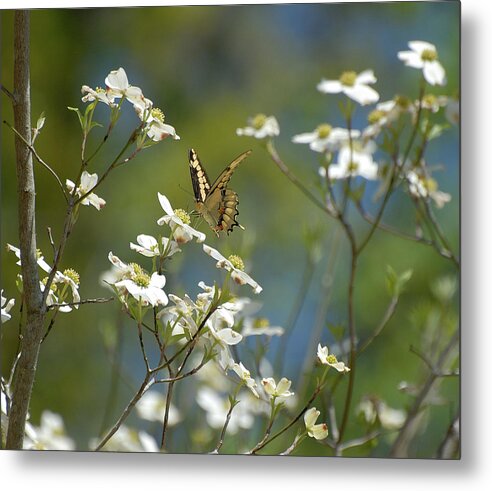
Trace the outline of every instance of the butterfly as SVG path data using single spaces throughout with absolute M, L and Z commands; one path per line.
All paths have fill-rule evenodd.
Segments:
M 246 151 L 233 160 L 222 172 L 215 181 L 211 185 L 207 174 L 194 149 L 189 149 L 189 164 L 191 177 L 195 198 L 195 207 L 198 212 L 210 226 L 219 238 L 219 231 L 225 231 L 228 235 L 236 225 L 243 229 L 245 229 L 237 222 L 236 218 L 239 213 L 237 208 L 239 202 L 237 193 L 227 188 L 228 183 L 231 178 L 233 173 L 238 166 L 251 152 L 251 150 Z

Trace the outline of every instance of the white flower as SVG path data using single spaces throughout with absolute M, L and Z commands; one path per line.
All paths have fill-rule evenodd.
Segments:
M 145 98 L 143 103 L 134 104 L 134 107 L 140 119 L 146 123 L 144 130 L 147 134 L 148 137 L 154 141 L 160 141 L 170 136 L 175 140 L 179 140 L 180 138 L 176 133 L 175 127 L 164 123 L 165 117 L 163 112 L 161 109 L 153 107 L 153 102 Z
M 344 145 L 338 153 L 338 163 L 328 166 L 328 175 L 330 179 L 344 179 L 350 177 L 360 176 L 370 180 L 374 180 L 378 178 L 378 166 L 374 161 L 372 155 L 377 148 L 374 142 L 370 140 L 365 143 L 357 140 L 352 142 L 352 148 L 348 145 Z M 320 166 L 319 173 L 322 178 L 326 177 L 326 168 Z
M 327 80 L 323 79 L 317 86 L 317 88 L 320 92 L 327 93 L 343 93 L 348 97 L 363 105 L 371 104 L 377 102 L 379 99 L 379 94 L 372 88 L 368 85 L 375 83 L 377 80 L 372 70 L 366 70 L 358 74 L 353 71 L 348 71 L 343 73 L 338 80 Z
M 240 285 L 249 284 L 253 289 L 254 293 L 258 294 L 262 291 L 262 287 L 247 274 L 244 271 L 244 263 L 238 256 L 232 255 L 227 259 L 216 250 L 205 244 L 203 244 L 203 251 L 217 261 L 216 267 L 225 269 L 230 272 L 233 280 Z
M 258 393 L 256 390 L 257 385 L 255 380 L 251 376 L 250 372 L 244 366 L 241 362 L 239 363 L 234 363 L 231 368 L 239 377 L 251 391 L 256 397 L 259 397 Z
M 378 418 L 382 427 L 389 430 L 396 430 L 402 427 L 406 419 L 406 412 L 403 410 L 395 409 L 390 407 L 383 401 L 376 398 L 365 396 L 357 407 L 357 413 L 361 415 L 367 423 L 371 425 L 375 423 Z
M 219 429 L 223 427 L 230 407 L 229 399 L 221 397 L 213 390 L 207 387 L 202 387 L 197 392 L 196 400 L 199 406 L 206 411 L 206 415 L 207 423 L 213 428 Z M 254 423 L 254 418 L 252 409 L 245 398 L 233 409 L 227 429 L 227 433 L 233 434 L 237 433 L 239 429 L 248 429 L 252 427 Z
M 9 313 L 11 309 L 14 305 L 15 303 L 15 299 L 10 299 L 12 300 L 7 301 L 7 298 L 3 296 L 3 294 L 4 290 L 2 288 L 0 298 L 1 296 L 1 323 L 3 323 L 11 319 L 11 315 Z
M 373 111 L 370 112 L 368 116 L 369 125 L 363 131 L 363 139 L 373 138 L 379 134 L 382 128 L 388 126 L 393 122 L 398 119 L 400 115 L 406 112 L 414 113 L 414 107 L 408 98 L 401 96 L 396 96 L 394 99 L 378 103 Z
M 109 73 L 105 80 L 106 87 L 108 88 L 108 94 L 113 97 L 118 98 L 124 97 L 129 100 L 133 104 L 141 104 L 145 99 L 140 88 L 130 85 L 125 71 L 122 67 L 117 70 L 114 70 Z
M 166 407 L 166 397 L 163 395 L 155 391 L 150 390 L 145 392 L 141 399 L 137 403 L 135 407 L 139 416 L 144 420 L 162 422 Z M 176 425 L 181 419 L 181 418 L 175 406 L 171 404 L 169 410 L 169 415 L 168 424 L 171 426 Z
M 409 184 L 409 191 L 413 196 L 425 199 L 429 197 L 433 200 L 438 208 L 442 208 L 447 203 L 451 200 L 451 195 L 442 191 L 438 190 L 438 183 L 432 178 L 426 176 L 423 172 L 419 172 L 416 170 L 407 171 L 406 177 Z
M 166 277 L 155 272 L 150 276 L 140 267 L 137 265 L 133 265 L 133 271 L 130 276 L 130 278 L 124 279 L 114 284 L 117 289 L 124 289 L 137 300 L 146 306 L 147 305 L 155 306 L 160 305 L 167 305 L 168 301 L 167 296 L 163 290 L 166 282 Z
M 243 337 L 253 336 L 257 335 L 276 336 L 280 336 L 284 334 L 284 328 L 277 326 L 270 326 L 268 319 L 262 318 L 258 318 L 246 317 L 243 322 L 243 327 L 241 333 Z
M 52 287 L 55 287 L 57 294 L 59 291 L 58 297 L 64 302 L 66 295 L 66 288 L 70 288 L 72 295 L 73 303 L 77 303 L 80 302 L 80 296 L 78 290 L 80 281 L 78 273 L 70 268 L 63 271 L 64 272 L 57 271 L 53 279 Z M 61 312 L 70 312 L 72 307 L 65 305 L 59 308 Z M 58 303 L 54 294 L 51 290 L 49 297 L 51 296 L 54 303 Z M 77 310 L 80 306 L 75 304 L 74 306 Z
M 129 247 L 132 249 L 146 257 L 150 257 L 163 256 L 168 257 L 180 251 L 179 247 L 175 241 L 168 241 L 170 240 L 162 236 L 160 245 L 158 242 L 153 236 L 143 234 L 139 234 L 137 238 L 138 245 L 131 242 Z
M 322 153 L 327 152 L 333 152 L 339 149 L 341 145 L 349 140 L 349 130 L 342 128 L 333 128 L 328 124 L 321 124 L 312 132 L 295 135 L 291 140 L 295 143 L 302 143 L 309 144 L 311 150 Z M 360 131 L 356 130 L 351 130 L 350 132 L 351 138 L 358 138 L 360 135 Z
M 186 295 L 184 300 L 173 294 L 169 294 L 169 298 L 175 305 L 164 308 L 157 314 L 157 318 L 165 325 L 168 321 L 172 327 L 173 325 L 172 335 L 179 335 L 184 334 L 186 330 L 192 335 L 196 333 L 198 329 L 195 319 L 195 317 L 200 311 L 195 303 Z
M 327 423 L 315 424 L 321 412 L 314 407 L 307 410 L 304 415 L 304 420 L 307 432 L 310 437 L 314 437 L 316 440 L 320 440 L 325 439 L 328 435 L 328 428 L 326 424 Z
M 267 116 L 263 114 L 259 114 L 254 117 L 248 119 L 248 126 L 244 128 L 238 128 L 235 133 L 239 136 L 251 136 L 258 139 L 264 139 L 270 137 L 278 136 L 280 132 L 278 122 L 274 116 Z
M 102 449 L 103 451 L 122 452 L 158 452 L 159 448 L 154 438 L 146 432 L 133 429 L 122 424 L 118 430 L 104 446 Z M 89 448 L 94 448 L 98 445 L 99 441 L 98 439 L 91 439 L 89 443 Z
M 39 427 L 33 427 L 32 442 L 26 442 L 24 449 L 49 450 L 75 450 L 75 444 L 73 440 L 66 435 L 64 424 L 61 416 L 48 410 L 44 410 L 41 416 L 41 423 Z
M 83 196 L 92 189 L 96 185 L 98 181 L 98 177 L 96 173 L 91 174 L 86 171 L 82 172 L 80 183 L 75 192 L 76 196 L 80 197 Z M 94 193 L 90 193 L 81 202 L 81 204 L 86 206 L 93 205 L 97 210 L 101 210 L 106 204 L 105 200 L 99 197 Z M 66 186 L 69 191 L 73 192 L 75 185 L 71 180 L 67 179 L 66 182 Z
M 458 125 L 460 121 L 460 104 L 458 99 L 454 98 L 450 98 L 446 107 L 445 112 L 446 117 L 448 121 L 452 124 Z
M 262 378 L 262 384 L 266 393 L 272 397 L 280 397 L 284 398 L 289 397 L 294 395 L 294 393 L 289 391 L 292 382 L 284 377 L 280 380 L 278 385 L 272 377 Z
M 202 242 L 207 238 L 205 234 L 196 230 L 189 225 L 190 221 L 189 215 L 183 210 L 179 209 L 173 210 L 173 209 L 168 199 L 165 195 L 158 193 L 158 198 L 161 205 L 166 214 L 157 220 L 157 224 L 160 225 L 167 224 L 171 228 L 174 238 L 179 245 L 190 241 L 195 237 L 198 242 Z
M 438 60 L 438 56 L 436 48 L 433 44 L 422 41 L 412 41 L 408 43 L 408 45 L 412 51 L 402 51 L 398 52 L 398 58 L 404 62 L 406 66 L 409 66 L 417 69 L 421 69 L 424 77 L 427 82 L 432 85 L 446 85 L 446 76 L 444 68 Z
M 36 252 L 37 260 L 37 264 L 41 269 L 47 273 L 51 273 L 51 268 L 46 261 L 45 261 L 41 251 L 38 249 Z M 7 244 L 7 251 L 13 252 L 18 259 L 17 263 L 16 264 L 21 267 L 21 253 L 20 249 L 8 243 Z
M 114 95 L 105 90 L 101 88 L 96 88 L 95 90 L 90 87 L 84 84 L 81 89 L 82 94 L 84 94 L 82 98 L 82 102 L 91 102 L 95 100 L 102 102 L 107 105 L 111 107 L 115 107 L 114 99 Z
M 321 363 L 329 366 L 334 368 L 340 372 L 349 372 L 350 368 L 346 366 L 343 362 L 339 362 L 334 354 L 329 354 L 328 347 L 326 346 L 322 347 L 321 344 L 318 344 L 317 353 L 318 358 Z

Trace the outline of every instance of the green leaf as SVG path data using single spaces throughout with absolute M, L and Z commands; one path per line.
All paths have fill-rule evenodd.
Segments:
M 405 271 L 399 275 L 395 271 L 391 266 L 387 265 L 386 276 L 386 283 L 389 294 L 392 297 L 398 297 L 403 291 L 406 284 L 410 280 L 413 273 L 411 269 Z
M 79 120 L 82 130 L 84 130 L 85 126 L 84 116 L 83 116 L 78 108 L 71 107 L 67 107 L 68 109 L 68 110 L 76 112 L 77 116 L 78 116 Z

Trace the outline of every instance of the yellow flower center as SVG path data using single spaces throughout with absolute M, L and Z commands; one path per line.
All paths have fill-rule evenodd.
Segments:
M 429 178 L 425 180 L 424 185 L 426 189 L 427 189 L 429 193 L 432 193 L 436 191 L 438 187 L 437 183 L 434 179 L 430 178 Z
M 56 285 L 53 281 L 50 286 L 50 291 L 54 292 L 54 294 L 57 290 L 57 283 Z M 44 286 L 46 286 L 48 278 L 49 277 L 46 277 L 42 279 L 41 282 Z
M 317 127 L 317 131 L 316 129 L 319 138 L 326 138 L 330 135 L 332 128 L 332 126 L 328 124 L 322 124 Z
M 346 71 L 341 74 L 339 81 L 343 84 L 342 85 L 351 87 L 354 86 L 355 82 L 356 82 L 357 74 L 355 71 Z
M 36 249 L 36 257 L 38 260 L 43 257 L 43 255 L 40 249 L 38 249 L 40 248 Z
M 96 87 L 95 92 L 99 94 L 105 94 L 106 92 L 106 90 L 100 87 Z
M 151 116 L 155 119 L 158 120 L 163 123 L 165 118 L 165 116 L 162 110 L 158 108 L 152 108 L 151 112 Z
M 176 209 L 175 208 L 174 213 L 178 218 L 180 218 L 183 223 L 189 225 L 191 221 L 189 214 L 184 210 L 182 209 Z
M 423 106 L 427 108 L 431 108 L 437 103 L 437 99 L 435 95 L 431 94 L 428 94 L 424 96 L 423 101 Z
M 81 284 L 80 283 L 80 277 L 78 273 L 73 269 L 71 268 L 69 268 L 65 270 L 64 269 L 63 274 L 69 278 L 77 285 Z
M 150 283 L 150 277 L 141 266 L 135 263 L 131 263 L 130 265 L 132 269 L 131 280 L 136 284 L 141 287 L 148 287 Z
M 351 172 L 356 172 L 358 168 L 358 163 L 356 162 L 351 162 L 348 167 L 348 171 Z
M 229 262 L 230 261 L 234 268 L 239 270 L 244 271 L 244 263 L 241 257 L 237 255 L 230 255 L 228 258 Z
M 422 53 L 421 52 L 421 57 L 422 61 L 427 61 L 431 62 L 437 60 L 438 56 L 436 51 L 432 49 L 424 49 Z
M 370 124 L 374 124 L 378 122 L 384 117 L 386 113 L 385 112 L 381 110 L 376 109 L 372 111 L 371 111 L 368 116 L 368 121 Z
M 266 122 L 267 118 L 268 117 L 264 114 L 258 114 L 253 118 L 252 122 L 252 126 L 256 129 L 258 130 L 262 128 Z
M 338 363 L 338 361 L 335 355 L 331 354 L 330 353 L 327 357 L 327 362 L 330 364 L 334 364 Z
M 394 99 L 397 105 L 398 106 L 403 109 L 407 109 L 410 105 L 410 100 L 409 98 L 405 96 L 397 95 Z
M 253 326 L 255 329 L 264 328 L 269 326 L 269 322 L 267 318 L 259 318 L 255 319 Z

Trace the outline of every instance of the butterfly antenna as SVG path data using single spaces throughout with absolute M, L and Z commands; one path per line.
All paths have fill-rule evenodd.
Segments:
M 178 187 L 187 194 L 188 194 L 192 196 L 194 195 L 189 191 L 190 190 L 184 188 L 179 184 L 178 183 Z

